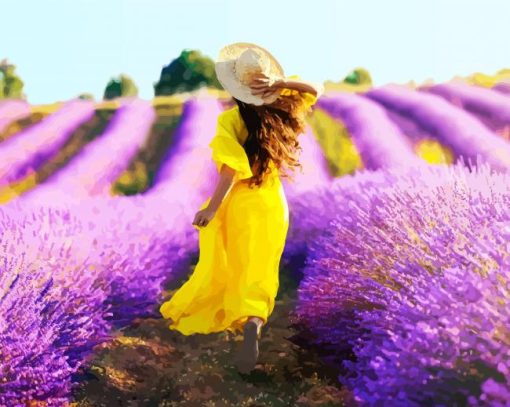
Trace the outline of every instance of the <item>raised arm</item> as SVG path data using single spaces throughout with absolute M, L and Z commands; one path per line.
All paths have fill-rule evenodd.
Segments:
M 307 92 L 312 94 L 316 97 L 320 96 L 323 92 L 323 86 L 314 82 L 310 82 L 299 79 L 287 78 L 283 78 L 285 79 L 277 80 L 272 86 L 278 89 L 285 89 L 283 88 L 294 90 L 301 92 Z
M 252 94 L 262 96 L 267 96 L 271 93 L 285 89 L 295 90 L 299 92 L 306 92 L 311 94 L 316 98 L 320 97 L 324 92 L 324 86 L 321 84 L 302 80 L 298 75 L 293 75 L 276 81 L 271 85 L 269 85 L 269 78 L 263 73 L 257 73 L 254 77 L 250 85 L 252 90 Z

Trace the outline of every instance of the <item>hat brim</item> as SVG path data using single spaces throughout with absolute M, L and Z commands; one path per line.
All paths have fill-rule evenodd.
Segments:
M 268 77 L 271 85 L 275 80 L 284 78 L 284 73 L 282 68 L 278 62 L 268 51 L 261 47 L 251 43 L 237 43 L 226 46 L 222 49 L 215 65 L 215 69 L 217 77 L 222 86 L 235 98 L 249 104 L 260 106 L 260 105 L 273 103 L 280 95 L 274 94 L 265 98 L 252 94 L 249 86 L 245 85 L 238 80 L 234 70 L 235 62 L 240 54 L 249 48 L 255 48 L 261 51 L 269 61 L 270 70 Z
M 265 104 L 273 103 L 279 96 L 278 94 L 274 94 L 266 98 L 256 95 L 252 95 L 250 87 L 245 85 L 238 81 L 234 71 L 234 67 L 235 61 L 225 61 L 223 62 L 218 62 L 215 67 L 217 77 L 223 88 L 229 92 L 233 97 L 246 103 L 259 106 Z

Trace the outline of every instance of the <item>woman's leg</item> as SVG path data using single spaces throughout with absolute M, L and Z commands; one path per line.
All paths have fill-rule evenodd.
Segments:
M 254 316 L 250 316 L 244 326 L 244 335 L 243 342 L 235 359 L 238 370 L 242 373 L 247 373 L 254 368 L 259 355 L 258 342 L 263 321 L 261 318 Z
M 264 320 L 259 317 L 255 316 L 250 316 L 248 319 L 248 321 L 254 321 L 257 325 L 257 334 L 258 338 L 260 338 L 261 332 L 261 328 L 263 324 Z

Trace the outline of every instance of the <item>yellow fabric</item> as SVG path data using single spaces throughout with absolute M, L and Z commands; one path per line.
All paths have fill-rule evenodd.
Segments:
M 216 134 L 208 146 L 212 149 L 212 158 L 216 165 L 218 172 L 220 172 L 222 165 L 226 164 L 230 167 L 236 170 L 234 180 L 246 179 L 253 176 L 248 157 L 240 141 L 245 140 L 247 136 L 247 131 L 238 110 L 234 108 L 221 113 L 218 118 Z M 235 135 L 238 134 L 241 140 Z
M 239 140 L 245 140 L 247 131 L 237 106 L 220 114 L 216 134 L 209 145 L 218 170 L 224 162 L 236 170 L 236 180 L 212 219 L 205 227 L 194 226 L 199 232 L 199 260 L 191 276 L 159 309 L 164 318 L 173 320 L 168 329 L 180 331 L 183 335 L 218 332 L 226 330 L 235 333 L 242 333 L 242 329 L 249 316 L 258 316 L 266 323 L 273 310 L 279 284 L 279 263 L 284 248 L 289 222 L 288 205 L 276 166 L 272 166 L 273 172 L 265 179 L 259 188 L 250 189 L 247 183 L 238 181 L 252 175 L 247 156 Z M 199 208 L 204 209 L 210 201 L 210 196 Z

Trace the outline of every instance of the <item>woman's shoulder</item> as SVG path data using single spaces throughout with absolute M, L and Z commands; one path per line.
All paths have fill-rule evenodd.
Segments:
M 234 114 L 237 112 L 239 112 L 239 106 L 236 104 L 234 104 L 233 107 L 223 110 L 220 114 L 220 115 L 224 115 L 226 116 Z
M 242 119 L 238 106 L 237 105 L 220 113 L 218 120 L 230 136 L 235 136 L 241 143 L 245 138 L 247 130 Z
M 240 118 L 240 114 L 238 106 L 235 106 L 231 108 L 226 110 L 225 110 L 219 114 L 218 119 L 222 124 L 227 125 L 235 125 L 237 121 L 238 122 Z

